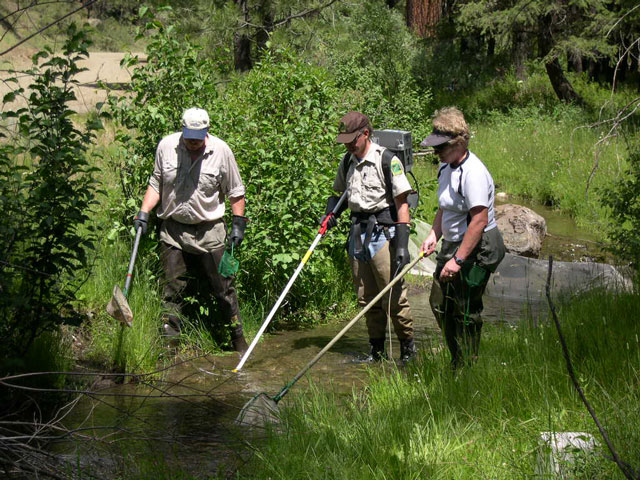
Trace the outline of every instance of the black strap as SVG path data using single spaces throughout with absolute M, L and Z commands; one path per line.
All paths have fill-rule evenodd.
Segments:
M 398 219 L 393 216 L 393 211 L 388 207 L 383 209 L 376 212 L 351 212 L 351 219 L 353 223 L 365 223 L 370 221 L 373 216 L 375 223 L 382 225 L 393 225 Z
M 462 192 L 462 182 L 463 170 L 461 165 L 455 168 L 460 168 L 460 179 L 458 187 L 457 192 L 463 199 L 465 198 L 464 194 Z M 446 164 L 439 168 L 437 175 L 437 180 L 439 180 L 441 174 L 444 169 L 449 165 Z
M 382 166 L 387 192 L 391 194 L 392 199 L 393 197 L 392 182 L 391 163 L 395 155 L 391 150 L 385 149 L 382 154 Z M 395 208 L 395 204 L 391 206 Z

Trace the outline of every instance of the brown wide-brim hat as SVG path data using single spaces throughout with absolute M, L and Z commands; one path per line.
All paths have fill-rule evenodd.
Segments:
M 370 126 L 370 122 L 367 116 L 357 111 L 352 111 L 341 117 L 339 129 L 340 133 L 338 135 L 336 141 L 339 143 L 347 144 L 352 142 L 356 137 L 362 128 Z
M 420 144 L 420 146 L 425 147 L 431 147 L 441 145 L 448 142 L 458 136 L 454 134 L 449 132 L 447 132 L 434 129 L 430 135 L 423 140 Z

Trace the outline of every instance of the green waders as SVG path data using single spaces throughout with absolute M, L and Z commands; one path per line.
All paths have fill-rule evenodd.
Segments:
M 481 314 L 483 309 L 482 297 L 491 274 L 496 269 L 506 252 L 499 229 L 495 228 L 483 234 L 481 241 L 472 254 L 466 260 L 459 274 L 448 282 L 439 282 L 439 276 L 444 266 L 456 253 L 461 242 L 450 242 L 443 240 L 441 249 L 436 258 L 437 263 L 429 301 L 435 317 L 442 331 L 451 356 L 452 367 L 456 368 L 465 363 L 474 363 L 478 358 L 481 333 L 483 323 Z

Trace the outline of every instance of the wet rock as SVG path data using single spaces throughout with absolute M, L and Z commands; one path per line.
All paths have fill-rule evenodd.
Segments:
M 502 234 L 507 251 L 514 254 L 529 257 L 538 258 L 547 229 L 545 219 L 530 209 L 526 207 L 514 204 L 504 204 L 495 207 L 495 217 L 498 227 Z

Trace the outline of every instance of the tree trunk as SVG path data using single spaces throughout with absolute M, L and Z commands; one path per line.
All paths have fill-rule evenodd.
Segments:
M 526 62 L 529 57 L 529 43 L 525 32 L 521 31 L 515 31 L 513 35 L 512 54 L 512 60 L 515 67 L 515 73 L 518 80 L 524 81 L 527 75 L 526 68 Z
M 584 103 L 582 99 L 573 88 L 571 84 L 566 77 L 557 56 L 545 60 L 545 68 L 551 84 L 558 98 L 565 103 Z M 538 39 L 539 53 L 541 58 L 547 57 L 552 50 L 554 37 L 551 30 L 552 20 L 550 15 L 542 16 L 539 22 Z
M 270 0 L 262 0 L 259 5 L 257 10 L 261 24 L 264 28 L 259 29 L 256 35 L 256 42 L 258 51 L 263 51 L 266 47 L 267 42 L 274 28 L 274 20 L 272 6 Z
M 562 67 L 558 59 L 554 58 L 552 61 L 545 63 L 545 68 L 555 93 L 560 100 L 566 103 L 575 103 L 582 104 L 583 102 L 582 98 L 577 94 L 564 74 Z
M 496 41 L 494 37 L 490 36 L 487 41 L 487 57 L 492 57 L 495 55 L 495 51 Z
M 243 27 L 234 33 L 234 67 L 236 71 L 245 71 L 249 70 L 253 67 L 251 56 L 251 40 L 247 32 L 246 27 Z M 247 0 L 234 0 L 239 7 L 243 16 L 244 22 L 248 24 L 250 20 Z
M 583 66 L 583 61 L 581 56 L 578 56 L 570 55 L 567 62 L 567 67 L 568 71 L 572 71 L 578 73 L 582 73 L 583 71 L 582 64 Z
M 251 69 L 253 65 L 251 58 L 251 41 L 248 35 L 237 32 L 234 35 L 234 67 L 236 71 L 247 71 Z
M 406 0 L 406 24 L 415 34 L 422 38 L 433 38 L 436 34 L 436 28 L 442 14 L 442 0 Z

